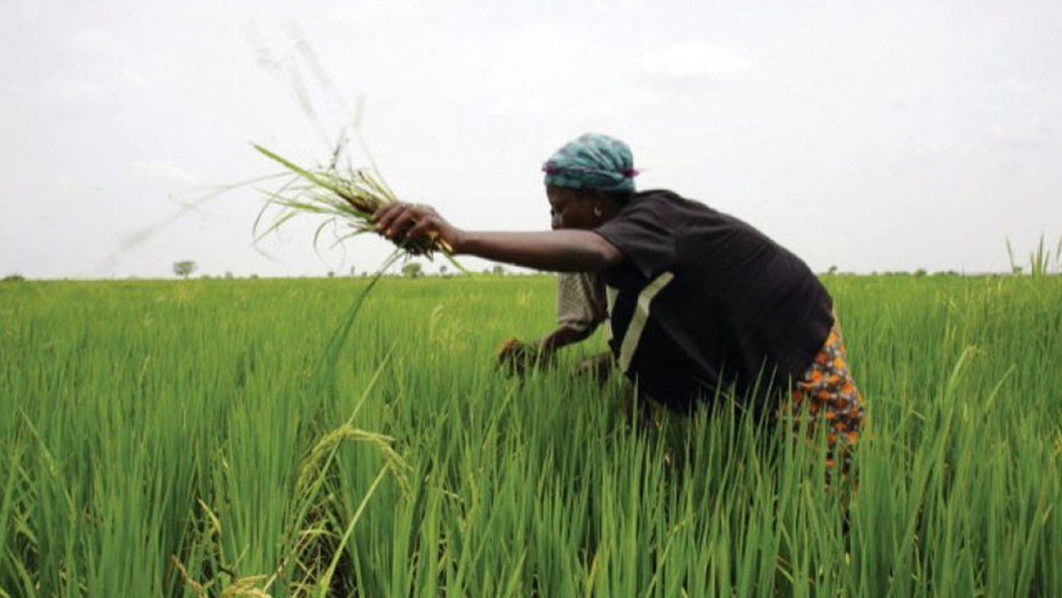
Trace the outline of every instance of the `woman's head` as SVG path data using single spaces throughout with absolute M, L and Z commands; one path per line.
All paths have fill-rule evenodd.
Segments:
M 614 138 L 598 134 L 585 134 L 561 147 L 543 165 L 544 179 L 553 217 L 552 228 L 594 228 L 612 216 L 628 200 L 635 190 L 633 178 L 636 174 L 630 149 L 625 143 Z

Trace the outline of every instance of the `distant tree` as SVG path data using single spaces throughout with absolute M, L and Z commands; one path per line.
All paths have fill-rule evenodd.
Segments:
M 173 271 L 175 275 L 188 279 L 197 269 L 197 262 L 190 260 L 186 260 L 173 263 Z
M 914 273 L 915 278 L 916 277 L 924 277 L 926 274 L 926 270 L 923 268 L 918 268 Z
M 349 274 L 352 278 L 353 277 L 356 275 L 356 267 L 352 265 L 349 269 Z
M 224 278 L 230 280 L 234 278 L 234 274 L 230 271 L 226 271 L 224 274 Z
M 417 262 L 410 262 L 401 267 L 402 274 L 408 278 L 412 278 L 414 279 L 420 277 L 423 273 L 423 268 L 421 264 Z
M 2 282 L 20 282 L 25 280 L 25 278 L 22 274 L 14 273 L 6 276 L 2 279 Z
M 836 274 L 839 268 L 835 265 L 831 265 L 828 270 L 827 274 L 832 275 Z
M 497 275 L 503 275 L 507 272 L 506 271 L 504 267 L 500 265 L 494 265 L 491 270 L 491 273 Z
M 448 273 L 448 267 L 444 264 L 439 266 L 439 270 L 440 274 L 444 277 L 447 277 Z
M 332 278 L 335 276 L 335 272 L 331 270 L 330 269 L 327 273 L 327 277 Z
M 249 278 L 253 280 L 256 279 L 260 278 L 259 277 L 256 273 L 251 273 L 253 274 L 250 274 Z

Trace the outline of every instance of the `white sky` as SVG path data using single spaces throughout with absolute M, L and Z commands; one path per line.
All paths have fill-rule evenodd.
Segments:
M 545 229 L 549 221 L 539 166 L 553 150 L 584 131 L 611 133 L 632 145 L 641 188 L 666 187 L 747 220 L 801 256 L 815 269 L 1000 271 L 1008 269 L 1005 237 L 1025 256 L 1043 233 L 1052 249 L 1062 233 L 1062 7 L 1060 1 L 737 1 L 435 2 L 403 0 L 291 2 L 183 0 L 179 2 L 6 0 L 0 4 L 0 275 L 17 272 L 32 278 L 170 276 L 173 261 L 192 258 L 206 274 L 312 275 L 375 268 L 389 248 L 381 239 L 364 239 L 319 258 L 311 249 L 312 220 L 262 244 L 272 261 L 250 248 L 251 226 L 262 200 L 250 189 L 232 191 L 172 218 L 209 187 L 278 172 L 248 145 L 255 141 L 306 164 L 328 160 L 332 138 L 349 118 L 338 105 L 365 96 L 364 133 L 384 175 L 405 200 L 432 203 L 457 226 L 509 230 Z M 301 73 L 318 118 L 315 124 L 302 110 L 291 73 Z M 297 40 L 308 43 L 334 88 L 320 86 Z

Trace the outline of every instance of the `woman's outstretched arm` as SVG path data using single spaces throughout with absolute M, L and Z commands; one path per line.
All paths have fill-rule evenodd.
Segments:
M 599 272 L 621 262 L 622 256 L 618 249 L 602 237 L 592 232 L 583 230 L 558 230 L 539 232 L 462 232 L 452 246 L 457 254 L 466 254 L 536 269 L 563 272 Z
M 374 216 L 378 231 L 389 239 L 397 240 L 435 235 L 453 248 L 455 254 L 466 254 L 535 269 L 568 272 L 602 271 L 620 263 L 623 258 L 620 251 L 602 237 L 590 231 L 572 229 L 538 232 L 485 232 L 465 231 L 451 225 L 429 206 L 398 203 L 381 208 Z

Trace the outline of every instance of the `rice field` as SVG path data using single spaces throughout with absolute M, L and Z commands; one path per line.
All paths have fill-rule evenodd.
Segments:
M 601 388 L 567 374 L 579 357 L 604 349 L 603 335 L 561 354 L 557 368 L 516 381 L 493 369 L 494 352 L 505 337 L 537 338 L 553 324 L 554 284 L 550 277 L 485 277 L 380 280 L 343 336 L 343 324 L 366 279 L 17 282 L 0 284 L 0 596 L 183 597 L 212 596 L 1062 596 L 1062 277 L 825 276 L 842 318 L 851 364 L 867 403 L 868 423 L 853 464 L 858 491 L 848 481 L 826 489 L 819 447 L 745 417 L 726 399 L 691 418 L 666 417 L 642 433 L 624 422 L 620 379 Z

